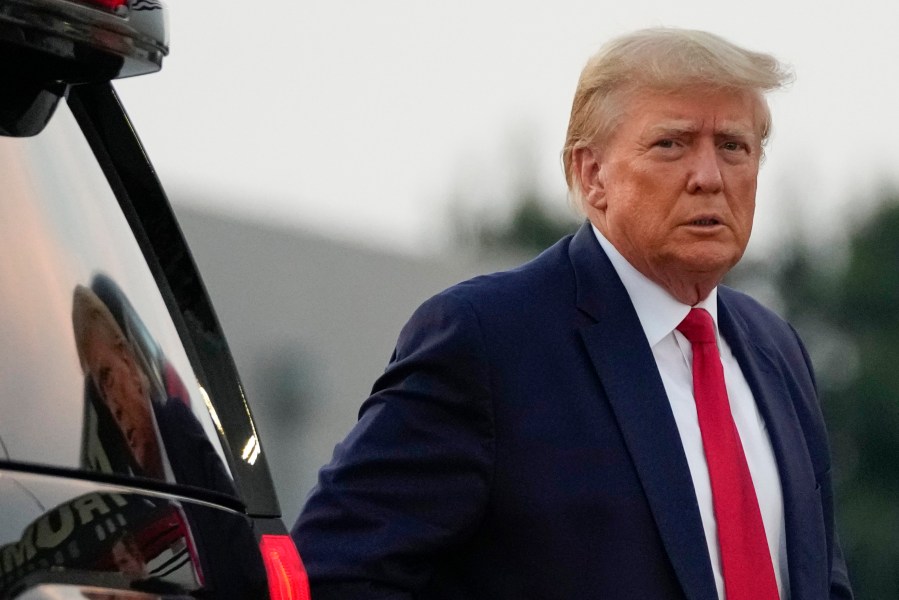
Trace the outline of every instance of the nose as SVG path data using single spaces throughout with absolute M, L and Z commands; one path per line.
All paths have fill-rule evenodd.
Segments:
M 687 184 L 687 191 L 692 194 L 713 194 L 721 192 L 723 188 L 723 180 L 715 145 L 711 140 L 701 144 L 696 148 L 692 167 Z

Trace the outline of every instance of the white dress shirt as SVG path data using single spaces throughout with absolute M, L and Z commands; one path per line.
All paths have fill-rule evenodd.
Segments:
M 719 598 L 725 600 L 724 589 L 710 482 L 693 395 L 691 344 L 676 328 L 693 307 L 681 303 L 662 288 L 634 268 L 594 226 L 593 230 L 621 280 L 633 304 L 653 354 L 667 394 L 685 453 L 699 507 Z M 757 495 L 781 600 L 790 600 L 782 492 L 776 461 L 766 427 L 747 382 L 728 344 L 718 333 L 716 289 L 694 307 L 707 309 L 714 322 L 730 405 Z

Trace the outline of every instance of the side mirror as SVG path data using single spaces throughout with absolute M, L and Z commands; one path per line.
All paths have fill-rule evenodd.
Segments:
M 0 96 L 0 136 L 21 137 L 27 137 L 35 135 L 41 132 L 52 116 L 59 101 L 66 92 L 66 85 L 51 83 L 46 84 L 18 79 L 11 79 L 3 82 L 4 91 Z

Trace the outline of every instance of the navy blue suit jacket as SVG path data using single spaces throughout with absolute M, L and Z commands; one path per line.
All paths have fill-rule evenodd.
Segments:
M 360 411 L 360 420 L 325 467 L 292 533 L 309 572 L 315 600 L 332 598 L 425 599 L 667 599 L 716 600 L 717 594 L 692 481 L 667 397 L 648 344 L 627 293 L 588 225 L 520 268 L 463 282 L 425 302 L 402 331 L 392 360 Z M 851 598 L 844 562 L 835 539 L 829 449 L 808 357 L 792 327 L 745 295 L 719 287 L 719 327 L 742 368 L 768 428 L 782 481 L 792 600 Z

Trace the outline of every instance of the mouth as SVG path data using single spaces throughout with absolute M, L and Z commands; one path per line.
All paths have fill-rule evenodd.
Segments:
M 715 218 L 702 218 L 700 219 L 696 219 L 688 223 L 694 226 L 713 226 L 720 225 L 722 222 Z

